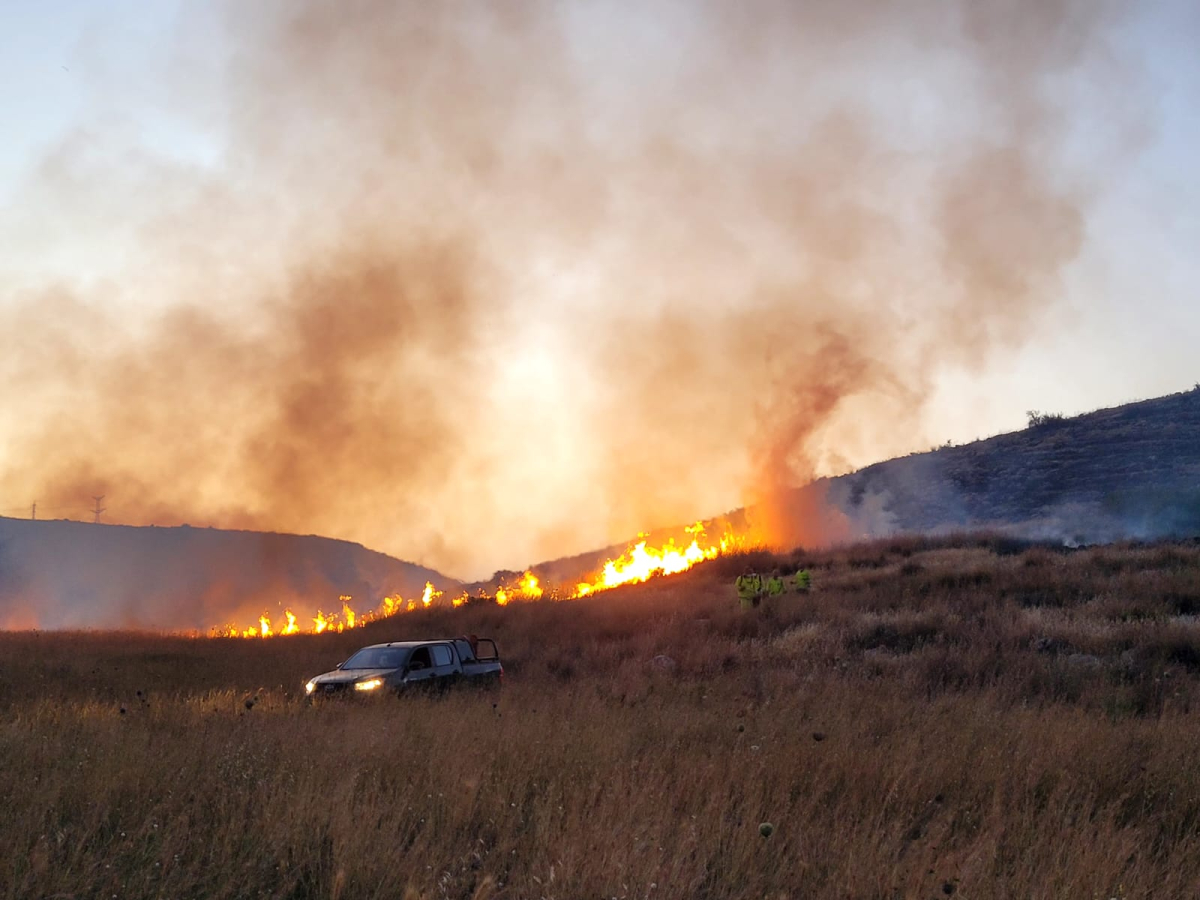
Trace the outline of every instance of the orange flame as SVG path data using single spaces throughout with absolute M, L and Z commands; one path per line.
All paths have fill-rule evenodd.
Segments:
M 427 582 L 421 599 L 424 606 L 428 607 L 433 601 L 442 596 L 443 592 L 441 591 L 435 590 L 431 582 Z
M 516 583 L 509 583 L 501 584 L 496 590 L 492 598 L 500 606 L 506 605 L 514 599 L 533 600 L 541 599 L 544 594 L 538 576 L 527 570 Z M 464 594 L 453 602 L 455 606 L 461 605 L 467 601 L 468 597 Z
M 662 548 L 650 548 L 646 540 L 640 540 L 617 559 L 608 560 L 599 574 L 594 579 L 577 583 L 572 598 L 579 598 L 626 584 L 641 583 L 659 575 L 668 575 L 682 572 L 701 562 L 713 559 L 724 553 L 750 546 L 748 540 L 736 538 L 731 532 L 717 542 L 709 542 L 701 522 L 684 529 L 693 539 L 685 548 L 679 548 L 671 538 Z
M 644 582 L 655 576 L 682 572 L 702 562 L 732 551 L 752 547 L 756 544 L 745 535 L 739 537 L 730 532 L 717 541 L 708 540 L 701 522 L 685 529 L 691 540 L 685 547 L 678 546 L 672 538 L 660 547 L 651 547 L 644 534 L 617 559 L 609 559 L 595 576 L 578 582 L 573 589 L 549 591 L 552 599 L 577 599 L 623 585 Z M 341 632 L 400 613 L 429 607 L 444 594 L 428 581 L 420 597 L 406 600 L 398 595 L 384 597 L 376 609 L 360 613 L 351 606 L 353 598 L 348 595 L 340 596 L 341 613 L 326 613 L 318 609 L 307 633 Z M 477 597 L 469 597 L 465 592 L 451 599 L 451 606 L 457 608 L 475 600 L 491 600 L 502 607 L 518 600 L 535 601 L 548 595 L 538 576 L 528 569 L 516 581 L 501 584 L 491 596 L 481 592 Z M 268 637 L 303 633 L 294 614 L 290 608 L 283 611 L 285 622 L 274 627 L 267 612 L 260 617 L 257 626 L 241 629 L 231 624 L 211 630 L 212 635 L 230 637 Z
M 527 571 L 523 576 L 520 583 L 520 594 L 527 599 L 540 599 L 543 595 L 543 589 L 541 588 L 539 578 L 531 572 Z
M 307 633 L 318 634 L 329 632 L 341 633 L 345 630 L 363 626 L 370 622 L 391 616 L 406 610 L 410 611 L 422 607 L 428 607 L 444 594 L 436 589 L 431 582 L 427 582 L 420 598 L 407 600 L 399 596 L 387 596 L 382 599 L 377 609 L 360 613 L 353 608 L 351 595 L 343 595 L 338 598 L 342 608 L 340 613 L 327 613 L 318 608 Z M 296 616 L 291 609 L 284 609 L 283 614 L 285 622 L 273 624 L 268 613 L 264 613 L 256 626 L 242 629 L 231 624 L 211 629 L 211 635 L 227 637 L 268 637 L 303 633 Z

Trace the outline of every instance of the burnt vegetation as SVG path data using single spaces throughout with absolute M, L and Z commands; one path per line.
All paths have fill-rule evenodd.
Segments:
M 952 888 L 966 896 L 1185 896 L 1200 887 L 1200 542 L 1129 543 L 1077 550 L 985 533 L 941 538 L 898 538 L 823 552 L 726 557 L 679 575 L 581 600 L 423 609 L 343 634 L 250 640 L 121 633 L 7 633 L 0 637 L 0 789 L 8 804 L 0 896 L 347 897 L 703 896 L 930 897 Z M 493 634 L 506 655 L 503 690 L 309 707 L 301 683 L 367 642 L 465 633 Z M 744 614 L 736 605 L 731 580 L 747 566 L 811 569 L 814 588 Z

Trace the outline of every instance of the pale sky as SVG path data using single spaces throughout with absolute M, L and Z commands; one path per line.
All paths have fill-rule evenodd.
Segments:
M 754 280 L 761 292 L 838 280 L 838 315 L 852 315 L 888 360 L 887 373 L 846 395 L 826 424 L 804 439 L 799 473 L 835 474 L 888 456 L 1023 428 L 1026 410 L 1076 413 L 1189 388 L 1200 380 L 1200 12 L 1194 3 L 1165 0 L 1114 13 L 1069 63 L 1048 67 L 1029 127 L 1023 98 L 995 117 L 985 101 L 989 66 L 1005 64 L 1004 41 L 987 40 L 968 78 L 953 24 L 930 36 L 838 21 L 818 3 L 792 45 L 769 28 L 710 3 L 610 3 L 542 4 L 528 22 L 475 22 L 469 5 L 440 7 L 450 26 L 416 5 L 352 2 L 338 8 L 368 24 L 329 22 L 274 56 L 288 4 L 224 4 L 0 1 L 0 312 L 11 315 L 6 353 L 27 356 L 0 412 L 0 513 L 12 515 L 49 496 L 80 459 L 64 459 L 53 475 L 30 462 L 31 449 L 102 390 L 86 371 L 29 379 L 44 340 L 95 341 L 96 354 L 125 370 L 173 308 L 198 305 L 247 340 L 271 342 L 270 296 L 296 289 L 290 272 L 358 232 L 407 241 L 394 222 L 421 222 L 440 234 L 472 229 L 485 283 L 505 300 L 475 315 L 468 363 L 486 363 L 450 416 L 469 424 L 472 450 L 418 481 L 394 519 L 352 488 L 341 511 L 313 517 L 224 493 L 240 464 L 232 456 L 154 510 L 122 496 L 121 449 L 80 445 L 88 472 L 107 472 L 111 521 L 250 525 L 341 536 L 469 578 L 628 536 L 628 530 L 717 514 L 746 502 L 749 465 L 745 434 L 696 421 L 724 422 L 735 408 L 693 401 L 686 383 L 665 384 L 681 403 L 642 397 L 653 379 L 625 382 L 622 331 L 662 326 L 661 315 L 715 331 L 695 353 L 706 360 Z M 985 351 L 934 340 L 908 351 L 909 333 L 872 334 L 861 315 L 887 307 L 891 327 L 925 332 L 948 301 L 923 299 L 945 287 L 923 190 L 981 140 L 1018 144 L 1031 126 L 1046 144 L 1044 182 L 1079 203 L 1082 235 L 1021 310 L 1037 310 L 1027 329 L 1000 316 L 981 324 Z M 823 210 L 821 177 L 806 181 L 800 210 L 776 212 L 758 174 L 769 164 L 788 176 L 789 152 L 845 120 L 869 124 L 868 157 L 853 164 L 872 176 L 852 202 L 888 224 L 867 229 L 873 271 L 852 286 L 834 236 L 844 207 Z M 405 16 L 434 29 L 427 55 L 376 45 L 374 18 Z M 64 291 L 108 323 L 86 326 L 38 297 Z M 215 438 L 193 457 L 179 450 L 163 468 L 203 467 L 222 452 Z M 344 214 L 363 207 L 362 186 L 379 180 L 378 205 L 346 231 Z M 142 438 L 168 420 L 146 410 L 130 413 L 129 433 Z M 545 82 L 529 73 L 549 46 L 564 55 Z M 685 445 L 697 454 L 673 490 L 671 461 Z M 806 325 L 770 338 L 802 354 Z M 918 398 L 891 422 L 886 411 L 891 391 Z M 378 103 L 404 128 L 386 152 L 394 128 L 376 123 Z M 823 317 L 820 299 L 808 296 L 797 324 Z M 504 132 L 504 152 L 496 158 L 478 136 Z M 487 72 L 482 83 L 458 79 L 465 60 Z M 631 504 L 612 459 L 628 460 Z M 404 378 L 421 378 L 420 354 L 407 358 Z M 706 368 L 705 390 L 718 391 L 724 374 Z M 127 397 L 102 399 L 137 408 L 135 387 Z M 355 80 L 388 78 L 386 91 Z M 180 392 L 204 391 L 200 375 Z

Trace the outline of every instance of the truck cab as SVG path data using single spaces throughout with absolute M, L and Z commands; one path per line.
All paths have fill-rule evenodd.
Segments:
M 494 640 L 472 636 L 445 640 L 394 642 L 363 647 L 332 670 L 308 680 L 304 686 L 308 697 L 360 696 L 402 692 L 407 688 L 448 686 L 459 682 L 482 683 L 499 683 L 503 677 L 503 669 Z

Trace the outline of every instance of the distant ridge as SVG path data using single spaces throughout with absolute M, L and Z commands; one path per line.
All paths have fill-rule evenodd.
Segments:
M 360 612 L 374 607 L 384 595 L 418 597 L 427 581 L 450 591 L 459 583 L 433 570 L 373 551 L 355 543 L 325 537 L 188 527 L 142 527 L 58 521 L 36 521 L 0 517 L 0 627 L 76 628 L 103 627 L 202 630 L 227 620 L 252 621 L 265 610 L 273 614 L 290 604 L 307 611 L 319 602 L 326 611 L 340 610 L 339 595 L 352 595 Z
M 898 532 L 925 532 L 978 527 L 997 527 L 1032 537 L 1055 538 L 1081 543 L 1200 534 L 1200 393 L 1199 389 L 1069 417 L 1030 414 L 1032 423 L 1026 430 L 882 462 L 823 483 L 826 502 L 851 520 L 857 533 L 868 536 Z

